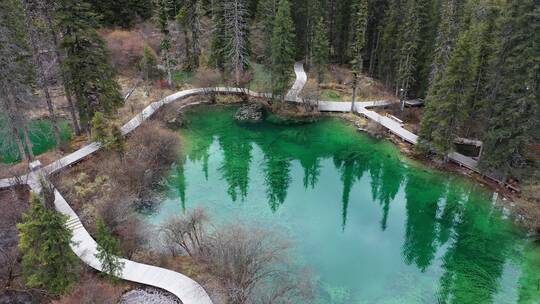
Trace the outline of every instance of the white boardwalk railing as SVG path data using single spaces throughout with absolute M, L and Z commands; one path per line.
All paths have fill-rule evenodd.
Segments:
M 174 294 L 185 304 L 212 304 L 211 300 L 202 287 L 191 279 L 179 273 L 166 269 L 122 259 L 125 264 L 121 278 L 127 280 L 161 288 Z M 216 87 L 214 88 L 198 88 L 181 91 L 168 96 L 159 101 L 153 102 L 142 111 L 121 127 L 122 134 L 126 135 L 134 130 L 153 115 L 156 111 L 166 104 L 192 96 L 210 94 L 246 94 L 253 97 L 262 98 L 273 98 L 271 93 L 260 93 L 241 88 Z M 73 250 L 81 260 L 97 270 L 101 271 L 101 265 L 95 257 L 97 250 L 97 244 L 84 227 L 76 214 L 58 191 L 55 189 L 55 206 L 58 211 L 68 216 L 68 226 L 73 232 Z M 27 183 L 34 192 L 40 192 L 38 179 L 40 175 L 44 177 L 76 163 L 99 150 L 102 145 L 98 142 L 93 142 L 59 159 L 39 170 L 14 178 L 0 179 L 0 189 L 10 187 L 20 182 Z M 418 140 L 418 136 L 402 127 L 398 122 L 368 109 L 369 108 L 389 105 L 390 101 L 381 100 L 355 103 L 355 112 L 382 125 L 392 133 L 409 143 L 416 144 Z M 285 100 L 293 102 L 303 102 L 299 95 L 308 79 L 301 62 L 297 62 L 294 67 L 296 79 L 292 87 L 286 95 Z M 331 112 L 349 112 L 351 108 L 351 102 L 318 101 L 318 107 L 320 111 Z M 459 164 L 476 171 L 476 160 L 454 152 L 449 154 L 449 158 Z M 202 102 L 192 102 L 181 106 L 185 107 L 204 103 Z

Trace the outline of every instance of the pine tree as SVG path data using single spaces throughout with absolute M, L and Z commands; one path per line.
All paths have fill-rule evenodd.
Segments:
M 63 35 L 61 46 L 66 55 L 63 67 L 69 77 L 65 87 L 76 96 L 81 124 L 85 130 L 90 131 L 90 122 L 95 112 L 113 113 L 124 102 L 120 92 L 120 87 L 115 79 L 116 74 L 110 63 L 109 54 L 104 41 L 94 29 L 96 16 L 92 13 L 88 4 L 80 1 L 58 0 L 57 17 L 59 21 L 58 25 Z
M 272 79 L 273 95 L 281 95 L 284 99 L 285 92 L 289 85 L 291 78 L 292 67 L 295 61 L 295 39 L 294 26 L 290 10 L 290 5 L 288 0 L 280 0 L 276 15 L 274 28 L 271 42 L 272 46 Z
M 100 261 L 101 265 L 101 271 L 112 279 L 115 277 L 120 277 L 123 270 L 124 264 L 118 256 L 121 254 L 120 243 L 109 230 L 105 224 L 102 219 L 98 219 L 96 223 L 96 240 L 98 244 L 98 251 L 96 254 L 96 258 Z
M 351 111 L 354 111 L 355 107 L 355 102 L 359 77 L 363 71 L 364 56 L 366 39 L 366 34 L 368 19 L 368 5 L 367 0 L 358 0 L 354 7 L 355 12 L 352 21 L 353 40 L 352 47 L 352 62 L 351 60 L 353 77 L 353 90 L 351 107 Z
M 323 17 L 320 17 L 315 26 L 313 43 L 312 50 L 312 57 L 311 61 L 315 69 L 317 81 L 318 86 L 317 87 L 318 91 L 320 85 L 323 80 L 323 76 L 325 67 L 328 61 L 328 57 L 329 47 L 328 39 L 326 33 L 324 21 Z
M 487 100 L 492 104 L 490 108 L 487 132 L 483 139 L 484 145 L 484 150 L 481 160 L 481 166 L 496 171 L 504 176 L 515 174 L 527 165 L 526 156 L 530 143 L 540 140 L 540 87 L 538 75 L 540 74 L 540 39 L 538 33 L 540 33 L 540 9 L 536 0 L 515 0 L 509 2 L 506 7 L 499 36 L 500 42 L 495 56 L 491 64 L 490 86 L 492 90 Z
M 42 198 L 36 196 L 32 196 L 29 211 L 23 215 L 22 223 L 18 224 L 19 234 L 19 248 L 22 254 L 22 262 L 23 272 L 28 286 L 46 289 L 53 295 L 59 295 L 65 293 L 74 284 L 77 279 L 77 259 L 70 247 L 71 244 L 72 232 L 66 227 L 67 217 L 53 210 L 46 209 L 43 205 Z

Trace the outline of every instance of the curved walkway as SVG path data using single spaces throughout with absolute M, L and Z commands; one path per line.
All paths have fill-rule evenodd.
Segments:
M 120 278 L 161 288 L 174 294 L 185 304 L 213 304 L 208 295 L 199 284 L 182 274 L 166 269 L 122 259 L 125 264 Z M 101 271 L 101 265 L 95 256 L 97 252 L 97 244 L 82 224 L 79 218 L 59 192 L 55 189 L 55 206 L 57 210 L 69 217 L 67 225 L 73 232 L 73 243 L 72 248 L 79 258 L 95 269 Z M 126 135 L 134 130 L 155 113 L 161 107 L 172 102 L 196 95 L 215 94 L 246 94 L 253 97 L 266 98 L 271 98 L 273 94 L 256 92 L 240 88 L 217 87 L 215 88 L 199 88 L 186 90 L 175 93 L 149 105 L 141 112 L 121 127 L 122 134 Z M 19 183 L 28 184 L 33 192 L 40 192 L 39 179 L 72 165 L 99 150 L 102 145 L 98 142 L 93 142 L 75 151 L 46 166 L 16 178 L 0 179 L 0 189 L 9 187 Z M 383 101 L 356 102 L 354 111 L 380 124 L 399 137 L 412 144 L 416 144 L 418 137 L 413 133 L 405 129 L 397 122 L 368 109 L 368 108 L 387 105 L 391 102 Z M 301 62 L 297 62 L 294 67 L 296 79 L 292 87 L 286 95 L 286 100 L 294 102 L 303 102 L 299 95 L 308 79 Z M 351 102 L 318 101 L 319 111 L 338 112 L 349 112 L 351 108 Z M 450 159 L 473 170 L 476 168 L 476 161 L 455 152 L 449 155 Z M 185 107 L 204 103 L 202 102 L 193 102 L 181 106 Z

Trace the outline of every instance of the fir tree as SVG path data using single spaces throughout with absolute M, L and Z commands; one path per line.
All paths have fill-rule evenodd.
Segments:
M 351 111 L 354 111 L 358 83 L 358 79 L 363 70 L 364 57 L 363 57 L 365 50 L 367 24 L 368 20 L 368 5 L 367 0 L 359 0 L 355 5 L 355 14 L 353 15 L 352 26 L 353 33 L 352 54 L 353 58 L 351 62 L 352 66 L 353 80 L 353 90 L 351 107 Z
M 22 254 L 22 264 L 24 276 L 29 287 L 42 288 L 54 295 L 59 295 L 65 293 L 77 281 L 77 259 L 70 247 L 71 244 L 72 232 L 66 227 L 67 217 L 59 213 L 54 210 L 46 209 L 43 205 L 42 199 L 37 196 L 32 196 L 30 204 L 30 210 L 23 215 L 22 223 L 18 224 L 19 234 L 19 248 Z
M 285 92 L 288 88 L 291 77 L 292 67 L 295 61 L 295 39 L 294 26 L 290 10 L 290 5 L 288 0 L 280 0 L 275 20 L 275 24 L 271 41 L 272 47 L 272 80 L 273 94 L 280 95 L 284 98 Z
M 118 256 L 121 254 L 120 243 L 109 230 L 105 224 L 102 219 L 98 219 L 96 225 L 96 240 L 98 244 L 98 251 L 96 254 L 96 258 L 100 261 L 101 265 L 101 271 L 112 279 L 121 276 L 123 270 L 124 264 Z
M 104 41 L 94 29 L 96 17 L 86 2 L 63 0 L 58 0 L 57 17 L 59 21 L 58 25 L 63 35 L 61 46 L 67 56 L 63 63 L 63 68 L 69 76 L 66 86 L 75 96 L 77 100 L 79 115 L 83 128 L 89 131 L 91 119 L 96 111 L 101 111 L 105 113 L 112 113 L 124 102 L 120 92 L 120 87 L 115 79 L 116 74 L 110 63 L 109 54 Z

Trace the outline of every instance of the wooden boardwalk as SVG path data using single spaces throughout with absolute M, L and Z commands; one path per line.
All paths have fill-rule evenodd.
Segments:
M 120 278 L 130 281 L 148 285 L 160 288 L 170 292 L 178 297 L 185 304 L 212 304 L 212 301 L 204 289 L 197 283 L 183 274 L 166 269 L 137 262 L 121 258 L 120 261 L 124 264 Z M 71 248 L 74 252 L 84 263 L 97 270 L 102 272 L 102 267 L 100 262 L 96 257 L 98 245 L 85 228 L 77 215 L 60 193 L 59 191 L 55 190 L 55 208 L 68 217 L 67 226 L 73 233 Z M 39 170 L 30 174 L 28 183 L 33 192 L 38 193 L 42 190 L 38 180 L 44 176 L 44 173 Z

